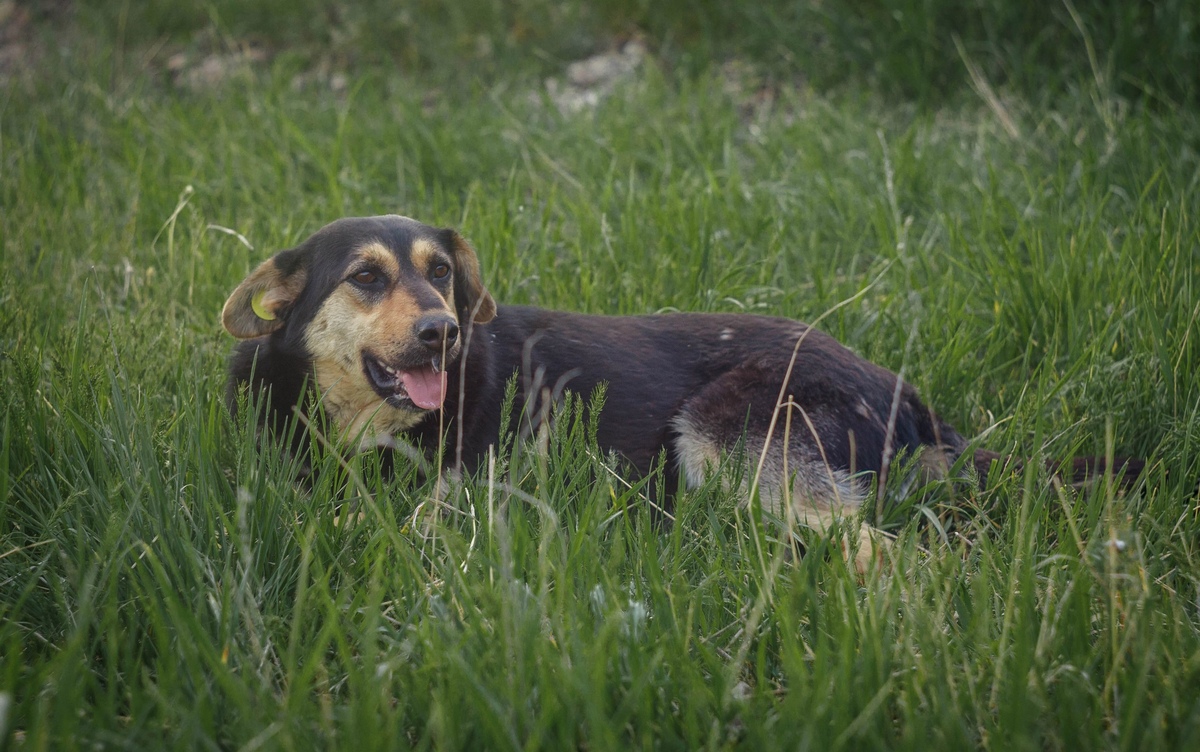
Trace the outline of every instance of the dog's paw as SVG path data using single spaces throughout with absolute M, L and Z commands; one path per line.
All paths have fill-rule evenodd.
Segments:
M 855 573 L 861 577 L 868 575 L 873 568 L 877 570 L 885 566 L 889 560 L 887 553 L 891 548 L 893 540 L 887 533 L 865 524 L 859 526 L 857 541 L 852 540 L 852 533 L 847 533 L 844 543 L 847 552 L 854 551 L 853 561 Z

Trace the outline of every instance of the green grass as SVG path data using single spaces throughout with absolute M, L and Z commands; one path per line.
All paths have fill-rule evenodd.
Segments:
M 1200 748 L 1200 118 L 1194 109 L 1115 97 L 1095 79 L 1061 79 L 1064 97 L 1001 92 L 1016 137 L 968 90 L 932 108 L 861 90 L 781 87 L 771 110 L 750 116 L 715 67 L 647 66 L 593 111 L 566 117 L 537 95 L 544 56 L 476 82 L 469 65 L 427 76 L 361 61 L 346 92 L 291 85 L 311 60 L 302 46 L 211 90 L 177 90 L 146 49 L 165 29 L 78 36 L 0 98 L 0 748 L 372 749 L 376 748 L 1135 749 Z M 811 320 L 876 282 L 822 325 L 864 356 L 903 372 L 941 413 L 988 448 L 1032 459 L 1116 452 L 1150 459 L 1146 484 L 1124 497 L 1104 483 L 1082 492 L 1053 488 L 1039 471 L 999 478 L 986 496 L 959 500 L 967 519 L 944 540 L 917 498 L 887 519 L 899 537 L 886 565 L 859 579 L 827 541 L 801 531 L 808 555 L 796 558 L 778 524 L 746 511 L 716 483 L 677 499 L 674 524 L 664 526 L 577 431 L 554 436 L 547 452 L 504 452 L 439 515 L 412 476 L 383 481 L 373 458 L 320 455 L 318 481 L 304 490 L 281 458 L 255 450 L 249 429 L 223 408 L 223 365 L 231 343 L 217 321 L 225 297 L 256 262 L 339 216 L 393 211 L 461 229 L 478 248 L 496 299 L 595 312 L 754 311 Z M 293 28 L 288 43 L 315 43 Z

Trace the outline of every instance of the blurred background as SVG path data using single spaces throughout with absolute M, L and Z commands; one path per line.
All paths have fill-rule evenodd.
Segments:
M 982 82 L 1052 96 L 1088 80 L 1118 95 L 1177 103 L 1194 101 L 1200 81 L 1199 4 L 1185 0 L 1074 2 L 1070 0 L 812 0 L 745 2 L 706 0 L 477 0 L 473 2 L 300 0 L 177 2 L 173 0 L 3 0 L 0 5 L 4 49 L 0 56 L 7 71 L 37 62 L 44 46 L 111 46 L 139 51 L 145 65 L 178 74 L 187 66 L 175 56 L 193 58 L 238 51 L 260 64 L 282 55 L 298 55 L 316 72 L 344 73 L 384 64 L 413 75 L 442 74 L 449 68 L 464 68 L 477 77 L 556 74 L 565 63 L 639 39 L 663 67 L 694 72 L 729 63 L 752 64 L 768 81 L 825 90 L 861 85 L 892 96 L 932 103 Z

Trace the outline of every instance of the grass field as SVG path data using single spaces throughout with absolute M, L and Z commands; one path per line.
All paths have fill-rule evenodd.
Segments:
M 761 59 L 676 34 L 643 3 L 610 3 L 594 19 L 574 3 L 525 2 L 572 32 L 538 55 L 490 39 L 443 35 L 454 56 L 439 63 L 428 39 L 406 36 L 398 57 L 346 53 L 380 43 L 367 15 L 326 56 L 311 32 L 214 2 L 180 28 L 165 25 L 160 2 L 110 12 L 90 2 L 66 17 L 31 15 L 29 68 L 17 68 L 0 93 L 0 749 L 1200 749 L 1200 114 L 1182 72 L 1174 97 L 1134 96 L 1101 64 L 1048 70 L 1045 89 L 990 86 L 966 38 L 948 94 L 911 96 L 917 81 L 889 68 L 856 73 L 819 89 Z M 382 480 L 375 458 L 318 456 L 322 471 L 307 490 L 278 456 L 258 451 L 245 420 L 231 420 L 222 401 L 229 340 L 217 320 L 224 298 L 258 261 L 341 215 L 398 212 L 461 230 L 478 249 L 495 297 L 509 302 L 605 313 L 752 311 L 815 320 L 859 353 L 904 374 L 945 417 L 985 447 L 1028 459 L 1107 453 L 1149 460 L 1145 482 L 1127 495 L 1102 482 L 1081 492 L 1050 484 L 1034 469 L 996 479 L 986 493 L 963 498 L 961 488 L 901 500 L 881 521 L 899 537 L 884 564 L 858 577 L 820 536 L 800 530 L 805 556 L 794 556 L 794 538 L 717 485 L 678 497 L 672 524 L 662 525 L 582 432 L 556 434 L 546 452 L 502 452 L 490 477 L 472 478 L 444 514 L 434 513 L 429 489 L 409 477 Z M 626 11 L 650 32 L 645 60 L 594 106 L 563 113 L 543 79 L 553 76 L 561 91 L 568 56 L 601 48 L 628 33 L 614 18 Z M 445 32 L 511 18 L 443 19 Z M 583 18 L 616 30 L 591 40 L 577 33 Z M 953 504 L 961 511 L 955 528 L 940 528 L 936 513 Z M 212 80 L 199 79 L 206 55 L 215 54 Z

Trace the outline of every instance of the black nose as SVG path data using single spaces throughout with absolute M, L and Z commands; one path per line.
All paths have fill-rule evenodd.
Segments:
M 459 330 L 456 320 L 444 315 L 432 315 L 420 319 L 416 326 L 416 337 L 430 349 L 439 352 L 444 348 L 449 348 L 454 345 L 458 338 Z

